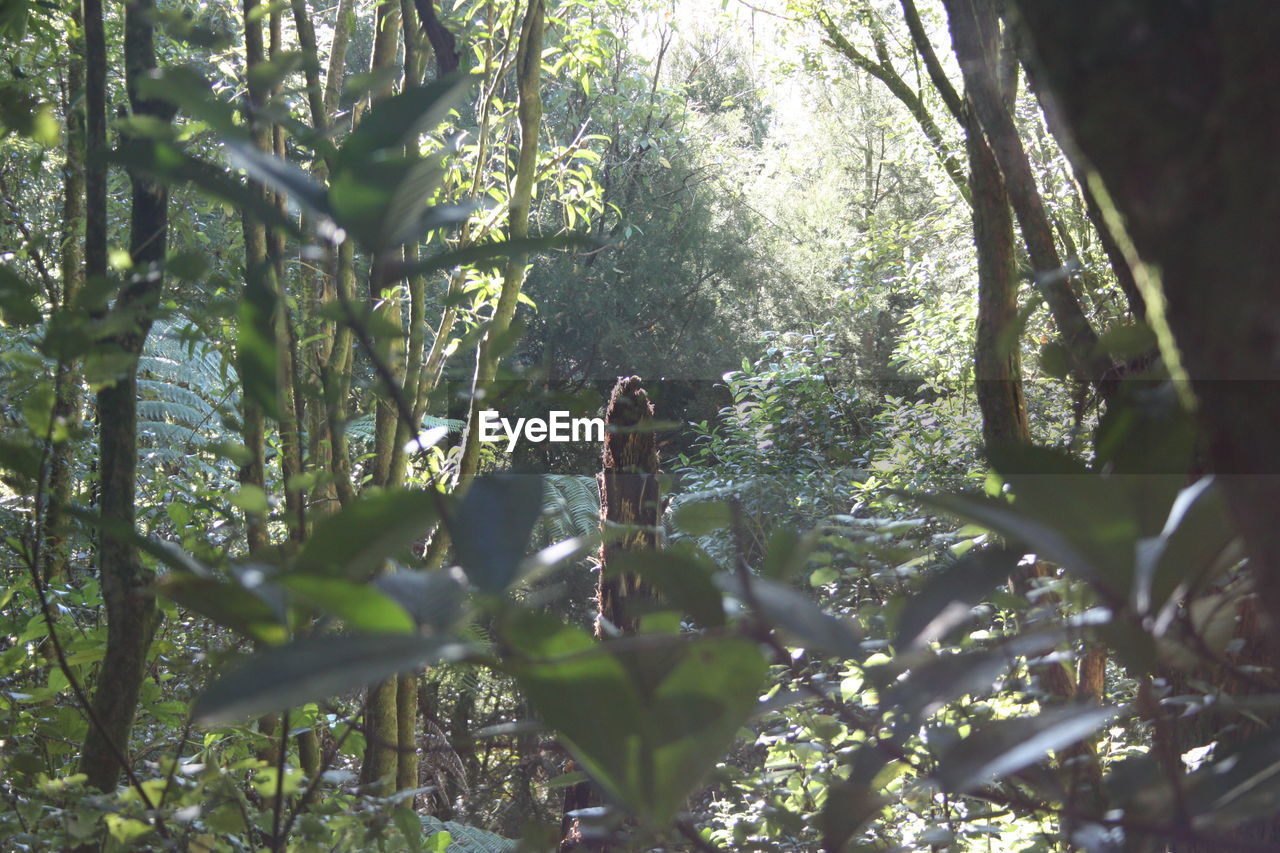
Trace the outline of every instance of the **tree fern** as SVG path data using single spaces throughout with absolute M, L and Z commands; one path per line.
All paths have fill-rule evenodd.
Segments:
M 599 530 L 600 499 L 598 485 L 595 478 L 590 476 L 549 474 L 543 477 L 543 529 L 548 540 L 552 542 L 591 534 Z
M 518 846 L 518 842 L 490 832 L 452 821 L 443 821 L 430 816 L 422 816 L 421 820 L 425 833 L 449 832 L 451 840 L 446 853 L 507 853 L 514 850 Z
M 198 446 L 219 435 L 224 407 L 233 403 L 234 383 L 233 373 L 222 354 L 209 345 L 187 339 L 177 326 L 157 323 L 139 360 L 139 391 L 142 398 L 138 404 L 139 434 L 145 456 L 165 458 L 190 453 Z

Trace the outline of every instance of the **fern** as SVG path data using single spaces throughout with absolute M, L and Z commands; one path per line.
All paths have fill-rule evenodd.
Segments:
M 216 430 L 222 425 L 221 412 L 234 390 L 232 371 L 221 353 L 212 347 L 189 338 L 178 327 L 168 324 L 157 324 L 139 361 L 139 390 L 142 398 L 138 403 L 139 434 L 148 459 L 168 459 L 192 450 L 198 439 L 206 440 L 216 437 Z
M 443 821 L 430 816 L 422 816 L 421 820 L 425 833 L 449 832 L 451 840 L 446 853 L 507 853 L 516 849 L 518 842 L 490 832 L 452 821 Z
M 349 438 L 354 440 L 370 442 L 374 440 L 375 415 L 371 412 L 347 422 L 346 432 Z M 450 434 L 460 434 L 466 426 L 465 420 L 441 418 L 430 415 L 424 415 L 421 427 L 423 431 L 442 426 L 446 427 Z
M 599 530 L 600 502 L 598 485 L 594 477 L 577 475 L 564 475 L 550 474 L 543 477 L 543 529 L 548 540 L 552 542 L 591 534 Z

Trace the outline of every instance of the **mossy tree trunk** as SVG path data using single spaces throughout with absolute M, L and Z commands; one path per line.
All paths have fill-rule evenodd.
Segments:
M 605 410 L 606 431 L 602 455 L 602 468 L 598 476 L 601 525 L 621 525 L 631 529 L 618 539 L 608 541 L 601 548 L 597 599 L 596 636 L 602 639 L 639 632 L 641 618 L 653 600 L 653 595 L 636 577 L 609 570 L 620 553 L 657 548 L 660 519 L 659 458 L 653 424 L 654 408 L 637 376 L 618 378 Z M 561 827 L 561 851 L 609 849 L 602 840 L 585 837 L 580 822 L 572 813 L 602 804 L 600 792 L 589 782 L 581 782 L 566 789 Z
M 60 250 L 60 286 L 54 308 L 64 308 L 76 302 L 86 276 L 84 255 L 86 188 L 85 74 L 86 70 L 85 46 L 79 32 L 72 32 L 67 39 L 68 56 L 64 110 L 66 149 L 63 177 L 63 231 Z M 54 445 L 50 458 L 44 570 L 46 583 L 65 574 L 68 566 L 69 554 L 65 524 L 65 510 L 74 490 L 74 441 L 69 437 Z M 79 426 L 83 397 L 78 363 L 60 363 L 55 379 L 54 419 L 73 431 Z M 83 29 L 83 13 L 73 6 L 70 15 L 78 31 Z

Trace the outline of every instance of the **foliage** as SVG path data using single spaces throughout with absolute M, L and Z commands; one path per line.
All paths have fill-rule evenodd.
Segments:
M 1073 374 L 1042 280 L 1027 272 L 999 346 L 1021 358 L 1031 444 L 986 447 L 973 380 L 980 276 L 960 162 L 972 125 L 944 120 L 960 67 L 921 48 L 943 43 L 944 9 L 902 1 L 663 8 L 602 0 L 310 5 L 299 2 L 94 11 L 99 4 L 12 3 L 0 15 L 8 66 L 0 86 L 0 537 L 6 557 L 0 576 L 0 838 L 5 849 L 396 850 L 500 853 L 558 848 L 563 825 L 617 849 L 1139 851 L 1273 843 L 1279 756 L 1273 640 L 1221 477 L 1203 475 L 1198 447 L 1207 444 L 1123 291 L 1112 256 L 1030 92 L 1014 90 L 1006 105 L 1065 269 L 1109 371 L 1090 386 Z M 603 556 L 635 529 L 601 522 L 598 446 L 468 456 L 466 431 L 484 405 L 533 414 L 622 375 L 652 378 L 664 461 L 661 548 Z M 120 784 L 93 786 L 80 758 L 127 687 Z M 638 632 L 621 636 L 596 623 L 602 578 L 648 598 Z M 167 252 L 151 265 L 140 212 L 167 192 Z M 88 152 L 89 88 L 102 94 L 107 150 Z M 123 634 L 144 639 L 124 683 L 107 676 Z M 97 270 L 81 247 L 97 236 L 109 265 Z M 123 435 L 130 471 L 103 448 Z M 563 813 L 585 780 L 592 804 Z M 533 183 L 527 230 L 518 186 Z M 106 200 L 85 188 L 103 169 Z M 103 404 L 136 384 L 122 409 Z

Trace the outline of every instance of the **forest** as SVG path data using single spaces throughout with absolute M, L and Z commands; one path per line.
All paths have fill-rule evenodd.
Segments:
M 1280 850 L 1280 56 L 1280 4 L 1179 0 L 0 0 L 0 851 L 567 853 L 801 853 L 1198 853 Z

